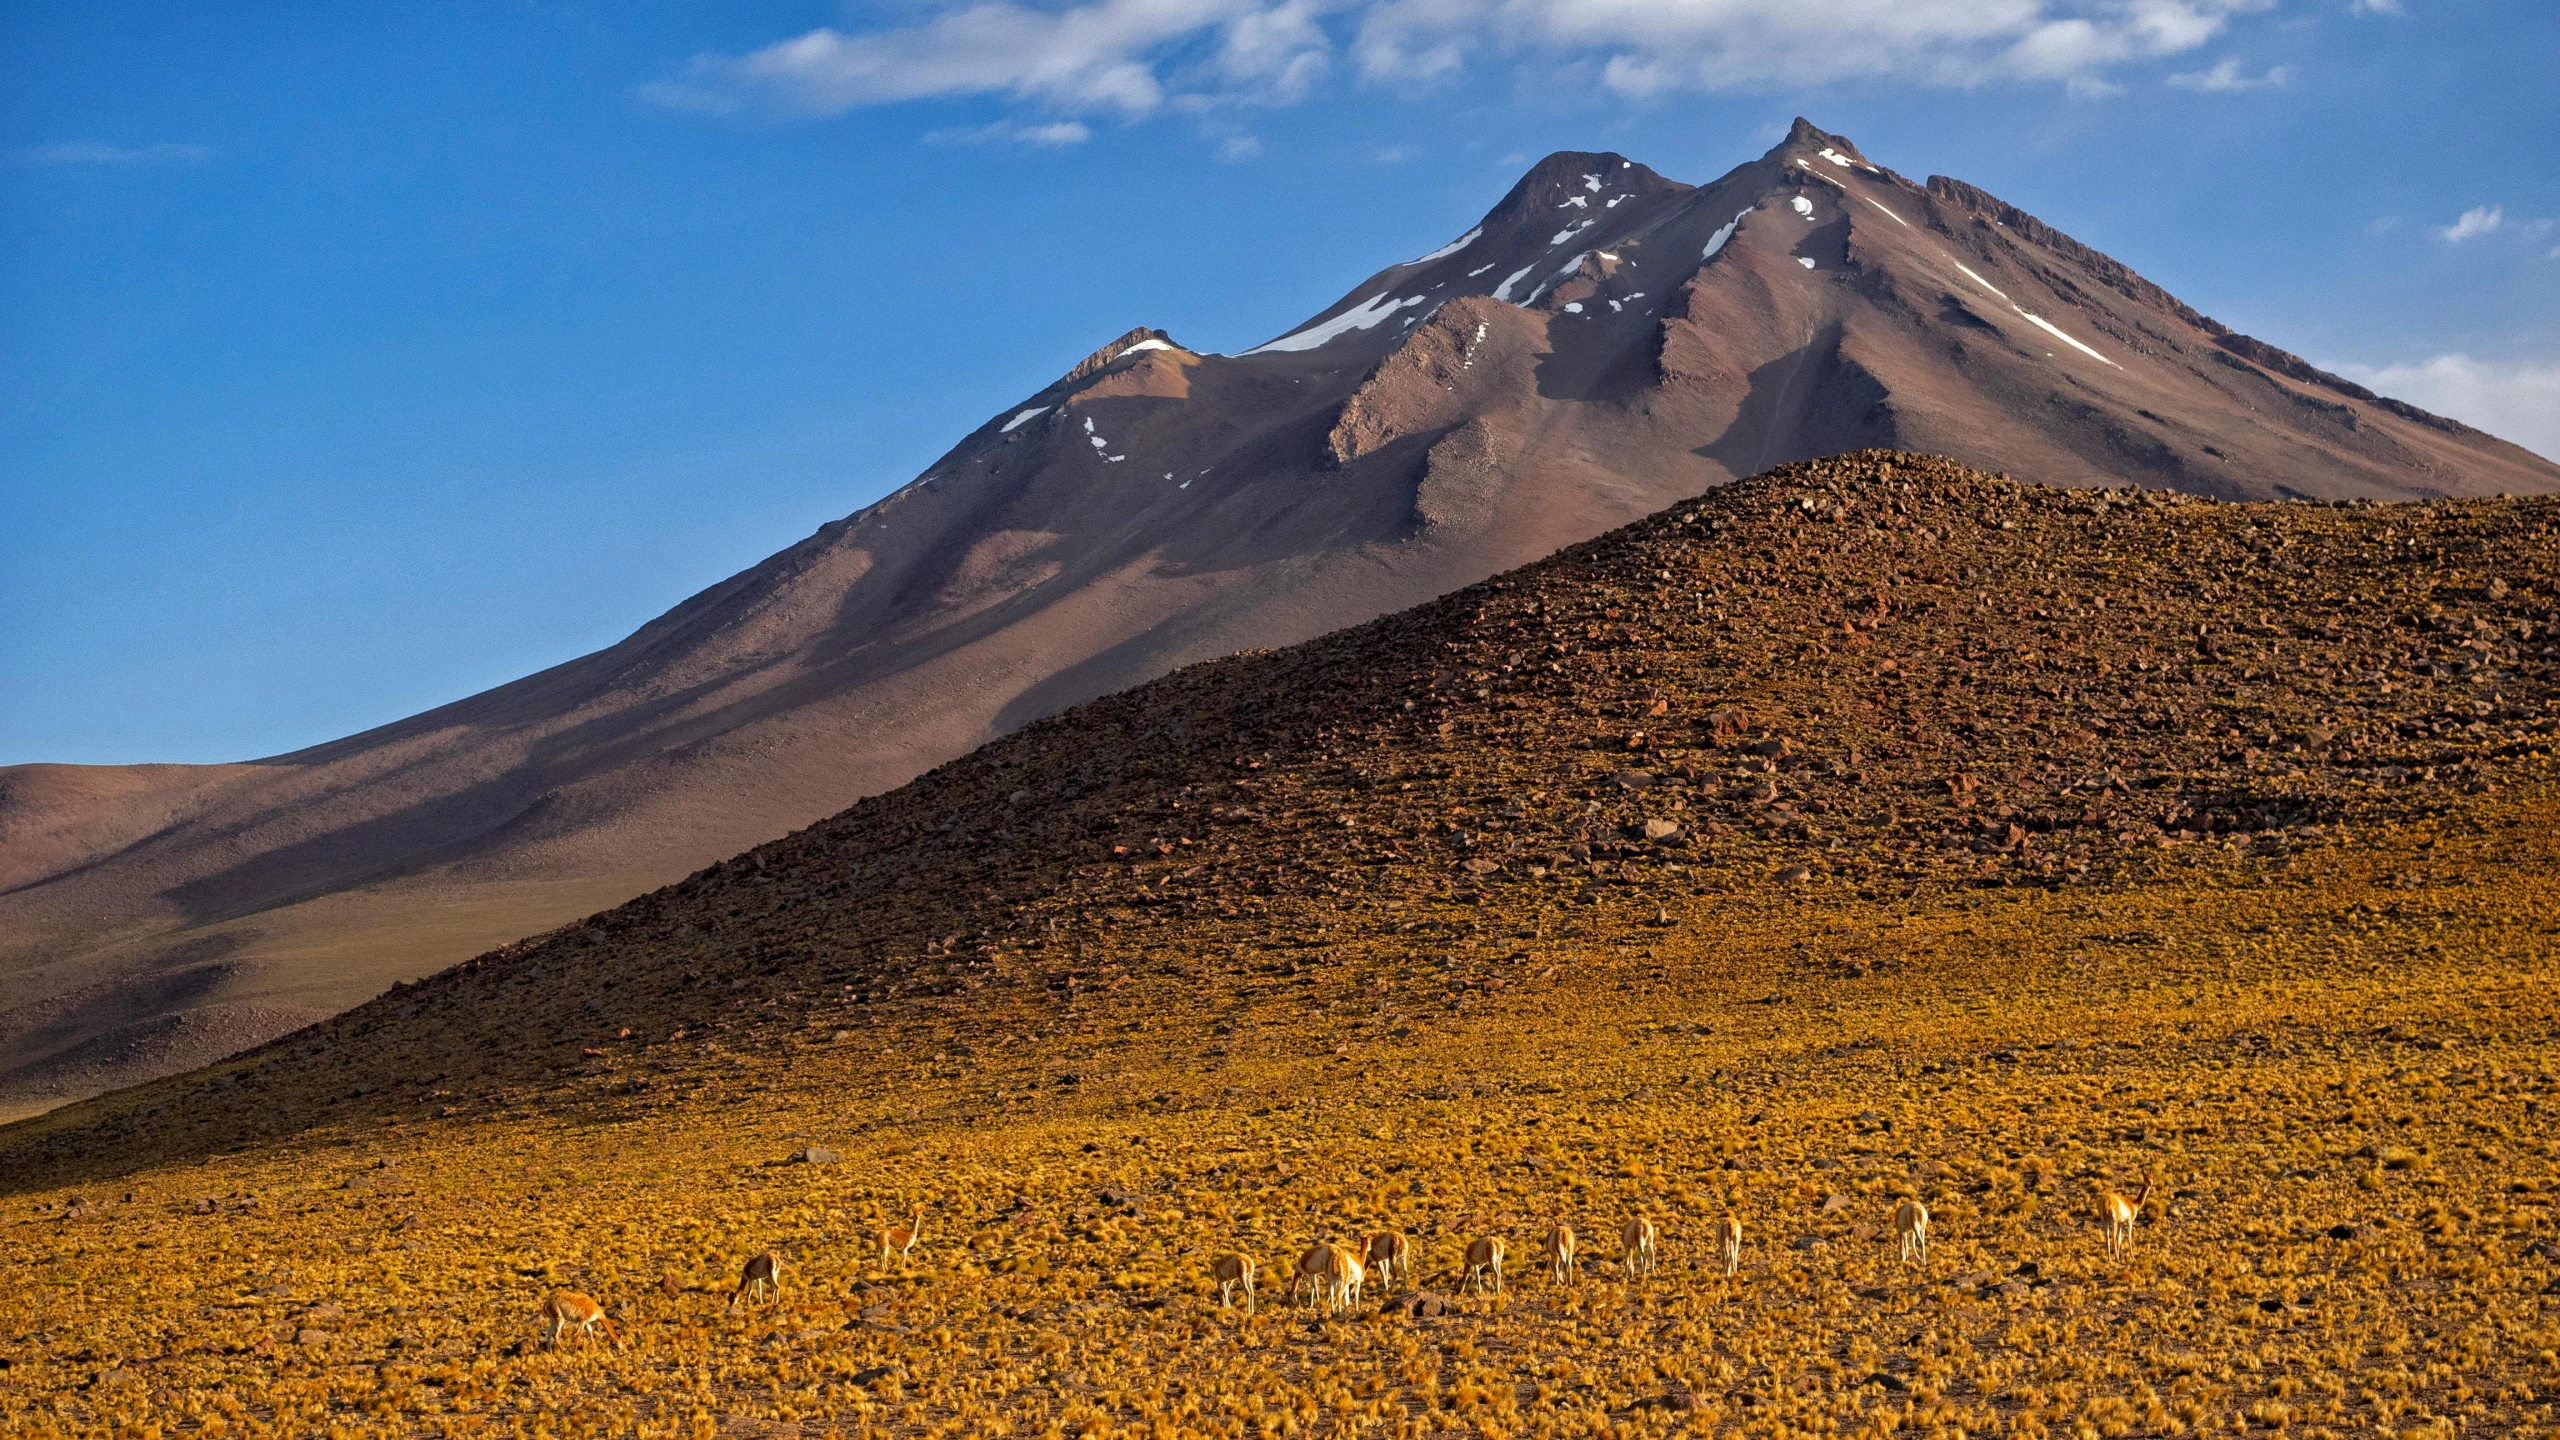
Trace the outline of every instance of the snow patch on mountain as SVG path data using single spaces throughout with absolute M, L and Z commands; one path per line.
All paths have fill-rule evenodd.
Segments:
M 1009 433 L 1036 417 L 1047 412 L 1052 407 L 1046 406 L 1027 408 L 1017 413 L 1001 427 L 1000 433 Z
M 1519 302 L 1521 308 L 1532 307 L 1548 288 L 1577 271 L 1590 252 L 1577 253 L 1531 293 L 1527 299 Z
M 1711 260 L 1727 243 L 1735 233 L 1741 219 L 1747 216 L 1754 207 L 1747 207 L 1714 232 L 1706 246 L 1702 258 Z
M 1381 294 L 1330 319 L 1243 352 L 1247 355 L 1275 352 L 1297 352 L 1317 348 L 1353 330 L 1371 328 L 1394 315 L 1400 309 L 1424 304 L 1426 297 L 1419 295 L 1400 300 L 1393 299 L 1389 293 Z
M 1446 258 L 1463 250 L 1481 236 L 1483 227 L 1477 226 L 1443 247 L 1406 263 L 1406 268 L 1429 263 Z
M 1979 286 L 1993 295 L 2006 301 L 2010 297 L 1962 263 L 1951 261 L 1957 269 Z
M 2090 357 L 2113 368 L 2123 368 L 2115 362 L 2041 317 L 2013 305 L 2018 314 L 2039 328 Z

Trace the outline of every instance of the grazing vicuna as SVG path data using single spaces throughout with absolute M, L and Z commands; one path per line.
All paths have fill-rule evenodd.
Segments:
M 1255 1310 L 1255 1285 L 1257 1266 L 1251 1258 L 1240 1253 L 1229 1253 L 1219 1257 L 1213 1265 L 1213 1278 L 1220 1287 L 1222 1309 L 1230 1308 L 1232 1293 L 1240 1288 L 1245 1298 L 1245 1307 L 1250 1316 Z
M 2112 1258 L 2133 1243 L 2135 1227 L 2152 1185 L 2151 1177 L 2146 1174 L 2138 1192 L 2131 1200 L 2111 1189 L 2103 1193 L 2101 1205 L 2107 1251 Z
M 1915 1198 L 1903 1200 L 1894 1213 L 1893 1224 L 1900 1241 L 1901 1261 L 1906 1264 L 1916 1260 L 1925 1267 L 1927 1262 L 1930 1216 L 1926 1206 Z
M 1716 1250 L 1722 1261 L 1724 1273 L 1730 1278 L 1738 1269 L 1743 1238 L 1743 1229 L 1739 1218 L 1729 1215 L 1719 1221 L 1715 1233 Z
M 1559 1220 L 1553 1224 L 1546 1233 L 1542 1258 L 1552 1280 L 1559 1282 L 1569 1282 L 1579 1274 L 1575 1235 L 1570 1226 Z
M 1300 1258 L 1292 1290 L 1293 1300 L 1300 1283 L 1306 1287 L 1310 1303 L 1320 1305 L 1328 1314 L 1356 1307 L 1365 1277 L 1359 1262 L 1347 1247 L 1328 1241 L 1318 1241 Z
M 1411 1279 L 1411 1248 L 1409 1238 L 1402 1233 L 1389 1231 L 1370 1234 L 1365 1240 L 1360 1257 L 1368 1267 L 1374 1270 L 1382 1287 L 1394 1285 L 1397 1275 L 1405 1275 L 1409 1284 Z
M 1343 1312 L 1356 1312 L 1361 1301 L 1366 1273 L 1360 1259 L 1344 1246 L 1331 1246 L 1332 1256 L 1330 1265 L 1332 1284 L 1331 1309 Z
M 1305 1289 L 1310 1304 L 1317 1303 L 1324 1286 L 1329 1283 L 1332 1245 L 1330 1241 L 1318 1240 L 1302 1253 L 1295 1266 L 1289 1299 L 1294 1305 L 1301 1287 Z
M 769 1287 L 776 1300 L 780 1298 L 782 1265 L 776 1252 L 768 1251 L 751 1258 L 745 1265 L 740 1282 L 727 1307 L 733 1310 L 742 1295 L 756 1302 L 763 1300 Z
M 584 1338 L 592 1339 L 592 1331 L 600 1326 L 619 1349 L 624 1341 L 597 1301 L 584 1294 L 563 1289 L 551 1292 L 542 1303 L 541 1312 L 549 1325 L 549 1342 L 556 1347 L 561 1344 L 566 1333 L 573 1329 Z
M 1488 1275 L 1494 1293 L 1502 1293 L 1506 1245 L 1500 1237 L 1480 1237 L 1470 1243 L 1465 1253 L 1464 1285 L 1470 1285 L 1479 1293 L 1483 1293 Z
M 1657 1232 L 1653 1222 L 1640 1215 L 1628 1219 L 1622 1231 L 1622 1263 L 1629 1277 L 1653 1274 L 1657 1267 Z

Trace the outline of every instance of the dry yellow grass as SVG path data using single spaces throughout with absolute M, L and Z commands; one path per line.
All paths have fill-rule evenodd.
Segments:
M 319 1434 L 334 1425 L 459 1433 L 1357 1433 L 1822 1433 L 2175 1434 L 2274 1426 L 2303 1434 L 2547 1429 L 2560 1327 L 2552 1314 L 2555 883 L 2549 844 L 2560 800 L 2544 786 L 2485 805 L 2478 819 L 2117 892 L 1996 892 L 1918 908 L 1804 896 L 1732 905 L 1588 954 L 1570 984 L 1486 948 L 1355 947 L 1315 990 L 1223 1011 L 1217 1043 L 1194 1049 L 1203 1006 L 1079 1004 L 1037 1050 L 1004 1042 L 1022 1016 L 923 1019 L 737 1062 L 686 1114 L 398 1125 L 143 1175 L 71 1215 L 53 1191 L 13 1202 L 6 1226 L 9 1432 Z M 1417 1320 L 1381 1307 L 1332 1323 L 1276 1302 L 1252 1320 L 1219 1312 L 1209 1263 L 1233 1246 L 1280 1274 L 1309 1240 L 1390 1223 L 1414 1235 L 1425 1279 L 1449 1295 L 1465 1238 L 1498 1232 L 1523 1256 L 1548 1214 L 1601 1233 L 1640 1209 L 1663 1226 L 1663 1273 L 1630 1286 L 1606 1258 L 1568 1288 L 1514 1270 L 1511 1293 Z M 632 1348 L 539 1346 L 539 1300 L 555 1284 L 593 1292 L 626 1324 Z M 2146 1168 L 2163 1176 L 2128 1257 L 2105 1259 L 2096 1194 Z M 785 1301 L 721 1313 L 741 1262 L 770 1245 L 793 1267 Z M 1931 1205 L 1937 1242 L 1925 1277 L 1896 1265 L 1888 1213 L 1905 1194 Z M 917 1202 L 943 1221 L 907 1264 L 879 1265 L 870 1237 Z M 1716 1274 L 1707 1229 L 1730 1210 L 1753 1236 L 1739 1277 Z M 1853 978 L 1838 961 L 1849 946 L 1929 958 Z M 810 1143 L 842 1149 L 837 1164 L 790 1163 Z M 1452 1011 L 1437 983 L 1487 998 Z M 1359 999 L 1405 995 L 1385 1020 Z
M 1727 589 L 1703 680 L 1679 634 L 1605 641 L 1625 575 L 1566 563 L 1347 648 L 1223 662 L 1029 732 L 815 830 L 232 1063 L 0 1131 L 0 1433 L 867 1435 L 2116 1435 L 2549 1433 L 2560 1374 L 2551 1037 L 2560 1026 L 2560 781 L 2551 760 L 2548 521 L 2493 503 L 2461 512 L 2169 511 L 2184 539 L 2461 532 L 2496 566 L 2524 631 L 2450 624 L 2389 589 L 2415 570 L 2305 567 L 2462 653 L 2411 662 L 2408 637 L 2330 635 L 2315 608 L 2130 668 L 2093 603 L 2063 664 L 1976 644 L 2029 571 L 1973 566 L 1939 517 L 1926 543 L 1961 579 L 1906 575 L 1907 628 L 1840 621 L 1839 598 L 1783 576 Z M 1286 1277 L 1310 1242 L 1401 1229 L 1443 1313 L 1398 1290 L 1334 1321 L 1286 1302 Z M 1554 686 L 1529 707 L 1477 657 L 1577 599 L 1595 611 L 1518 683 Z M 557 1287 L 601 1299 L 631 1344 L 545 1346 L 537 1307 Z M 2106 1256 L 2099 1194 L 2158 1176 L 2129 1254 Z M 1488 1233 L 1509 1243 L 1507 1294 L 1459 1297 L 1462 1247 Z M 1262 1263 L 1261 1312 L 1221 1311 L 1210 1267 L 1228 1249 Z M 1661 1272 L 1624 1276 L 1609 1239 L 1638 1212 L 1661 1227 Z M 1550 1284 L 1534 1260 L 1550 1219 L 1585 1235 L 1584 1279 Z M 1889 1217 L 1910 1196 L 1932 1213 L 1927 1269 L 1900 1265 Z M 783 1258 L 783 1298 L 725 1308 L 750 1255 Z M 1664 570 L 1673 532 L 1608 551 L 1636 578 Z M 1850 702 L 1877 672 L 1906 678 L 1898 719 Z M 922 1205 L 925 1240 L 883 1264 L 877 1238 Z M 2146 629 L 2189 624 L 2157 578 L 2143 581 Z M 1730 1213 L 1749 1239 L 1727 1280 L 1709 1234 Z M 2361 645 L 2399 678 L 2328 674 Z M 1876 637 L 1815 664 L 1806 637 Z M 1623 784 L 1637 726 L 1653 785 Z M 1767 556 L 1766 532 L 1735 522 L 1737 554 Z M 1634 837 L 1666 814 L 1703 840 Z

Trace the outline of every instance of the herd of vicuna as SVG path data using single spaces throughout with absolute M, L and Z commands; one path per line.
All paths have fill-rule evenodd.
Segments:
M 1356 1311 L 1370 1274 L 1384 1287 L 1416 1278 L 1410 1238 L 1396 1231 L 1368 1233 L 1356 1247 L 1329 1240 L 1316 1241 L 1297 1261 L 1289 1295 L 1332 1314 Z M 596 1299 L 577 1292 L 557 1289 L 546 1296 L 540 1308 L 554 1346 L 572 1332 L 589 1338 L 599 1326 L 619 1345 L 622 1338 Z M 1468 1243 L 1458 1275 L 1461 1291 L 1501 1293 L 1508 1247 L 1500 1236 L 1482 1236 Z M 2133 1242 L 2135 1225 L 2153 1185 L 2148 1175 L 2131 1199 L 2111 1188 L 2101 1193 L 2099 1217 L 2108 1254 L 2115 1257 Z M 1258 1263 L 1244 1253 L 1226 1252 L 1213 1261 L 1210 1277 L 1219 1290 L 1221 1309 L 1231 1308 L 1239 1293 L 1248 1314 L 1255 1312 Z M 1659 1236 L 1653 1221 L 1641 1215 L 1629 1219 L 1620 1230 L 1620 1264 L 1630 1282 L 1657 1272 Z M 1911 1197 L 1897 1204 L 1892 1221 L 1902 1263 L 1927 1265 L 1931 1215 L 1923 1202 Z M 765 1251 L 748 1260 L 727 1308 L 781 1296 L 783 1263 L 777 1252 Z M 1560 1219 L 1545 1230 L 1540 1263 L 1552 1282 L 1569 1283 L 1581 1273 L 1576 1233 Z M 906 1262 L 923 1236 L 924 1206 L 917 1205 L 906 1225 L 885 1229 L 878 1249 L 881 1263 Z M 1710 1232 L 1714 1257 L 1728 1278 L 1739 1271 L 1743 1242 L 1742 1222 L 1727 1214 Z

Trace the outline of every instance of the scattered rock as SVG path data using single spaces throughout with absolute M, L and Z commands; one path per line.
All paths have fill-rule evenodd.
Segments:
M 816 1165 L 832 1164 L 838 1162 L 841 1157 L 839 1153 L 827 1147 L 816 1145 L 810 1145 L 793 1152 L 790 1158 L 791 1162 Z
M 1813 871 L 1807 866 L 1798 865 L 1785 868 L 1779 872 L 1776 878 L 1782 884 L 1790 885 L 1803 883 L 1811 879 Z
M 1831 1193 L 1819 1205 L 1819 1213 L 1826 1215 L 1833 1214 L 1848 1209 L 1853 1202 L 1847 1196 L 1837 1193 Z
M 1682 833 L 1682 827 L 1678 822 L 1662 819 L 1649 819 L 1644 822 L 1643 829 L 1644 838 L 1649 841 L 1656 842 L 1668 841 L 1677 837 Z

